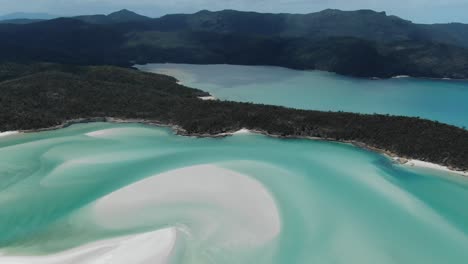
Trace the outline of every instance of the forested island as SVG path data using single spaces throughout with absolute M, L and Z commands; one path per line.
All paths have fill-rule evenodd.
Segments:
M 198 99 L 208 93 L 177 84 L 176 79 L 167 76 L 111 66 L 83 66 L 42 63 L 29 64 L 5 63 L 0 65 L 0 131 L 31 130 L 62 126 L 71 120 L 82 119 L 89 121 L 104 121 L 108 118 L 141 120 L 145 122 L 173 126 L 178 133 L 186 135 L 213 136 L 245 128 L 280 137 L 316 137 L 329 140 L 352 142 L 407 158 L 417 159 L 435 163 L 459 170 L 468 170 L 468 131 L 457 127 L 418 118 L 396 116 L 298 110 L 275 106 L 221 101 L 206 101 Z
M 300 69 L 323 70 L 351 76 L 388 78 L 393 76 L 406 75 L 417 77 L 468 79 L 468 25 L 456 23 L 427 25 L 414 23 L 395 16 L 389 16 L 384 12 L 377 12 L 370 10 L 344 11 L 328 9 L 320 12 L 307 14 L 269 14 L 228 10 L 213 12 L 205 10 L 192 14 L 174 14 L 156 18 L 150 18 L 125 10 L 106 15 L 88 15 L 40 21 L 36 20 L 7 20 L 0 23 L 0 61 L 14 61 L 19 62 L 42 61 L 70 64 L 130 66 L 134 64 L 174 62 L 172 63 L 215 64 L 270 65 Z

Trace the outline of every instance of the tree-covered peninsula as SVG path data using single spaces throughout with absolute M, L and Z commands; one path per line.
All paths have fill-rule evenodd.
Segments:
M 68 121 L 82 118 L 92 120 L 104 120 L 108 117 L 123 119 L 134 119 L 174 126 L 180 134 L 210 136 L 245 128 L 280 137 L 315 137 L 332 140 L 353 142 L 403 157 L 418 159 L 464 170 L 468 170 L 468 131 L 457 127 L 418 118 L 382 115 L 367 115 L 354 113 L 307 111 L 274 106 L 221 101 L 202 101 L 198 97 L 208 95 L 205 92 L 180 85 L 172 77 L 111 66 L 76 66 L 42 63 L 29 64 L 5 63 L 0 65 L 0 131 L 19 130 L 32 130 L 60 126 Z

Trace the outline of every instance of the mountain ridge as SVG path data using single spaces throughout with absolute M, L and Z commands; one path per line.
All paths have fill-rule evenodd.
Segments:
M 62 18 L 23 25 L 0 24 L 0 32 L 6 41 L 0 42 L 0 61 L 43 61 L 73 64 L 107 64 L 125 66 L 136 64 L 165 62 L 207 64 L 219 63 L 253 65 L 270 65 L 301 69 L 321 70 L 359 77 L 375 77 L 386 78 L 398 75 L 410 75 L 416 77 L 468 79 L 468 25 L 456 24 L 419 25 L 400 18 L 371 10 L 345 11 L 328 9 L 321 12 L 302 15 L 286 14 L 270 14 L 229 10 L 214 12 L 205 10 L 192 14 L 175 14 L 152 19 L 127 10 L 123 10 L 106 15 L 82 17 Z
M 46 13 L 38 13 L 18 12 L 12 12 L 14 13 L 3 14 L 5 15 L 0 15 L 0 20 L 4 20 L 23 19 L 39 19 L 43 20 L 52 19 L 59 17 L 59 16 Z
M 150 20 L 151 18 L 138 14 L 132 11 L 125 9 L 124 9 L 111 13 L 107 15 L 100 14 L 96 15 L 91 15 L 75 16 L 70 18 L 77 19 L 88 23 L 101 24 L 123 23 L 130 22 L 137 22 L 141 21 Z

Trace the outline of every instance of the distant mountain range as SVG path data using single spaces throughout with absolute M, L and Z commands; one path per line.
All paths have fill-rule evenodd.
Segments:
M 0 15 L 0 20 L 5 20 L 24 19 L 43 20 L 53 19 L 58 17 L 58 16 L 45 13 L 34 13 L 18 12 L 14 12 L 16 13 L 12 13 L 4 15 Z
M 214 12 L 204 10 L 193 14 L 183 14 L 167 15 L 160 18 L 149 18 L 124 9 L 108 15 L 96 15 L 54 19 L 45 21 L 17 20 L 15 24 L 0 24 L 0 32 L 5 41 L 0 42 L 0 60 L 38 60 L 78 64 L 105 64 L 128 65 L 135 63 L 159 62 L 202 63 L 224 63 L 258 65 L 275 65 L 301 69 L 314 69 L 330 71 L 348 75 L 368 77 L 390 77 L 396 75 L 408 75 L 439 78 L 468 78 L 468 25 L 459 23 L 426 25 L 416 23 L 370 10 L 344 11 L 331 9 L 309 14 L 270 14 L 229 10 Z
M 151 20 L 151 18 L 137 14 L 137 13 L 124 9 L 119 11 L 112 13 L 108 15 L 89 15 L 72 17 L 75 19 L 81 20 L 81 21 L 94 24 L 111 24 L 115 23 L 136 22 L 142 22 Z
M 38 22 L 45 21 L 44 19 L 31 19 L 23 18 L 19 18 L 17 19 L 12 19 L 0 20 L 0 24 L 27 24 L 34 23 Z
M 114 23 L 135 22 L 139 21 L 150 20 L 150 18 L 125 9 L 106 15 L 102 14 L 94 15 L 85 15 L 70 17 L 71 18 L 94 24 L 110 24 Z M 60 17 L 44 13 L 30 13 L 16 12 L 18 13 L 13 13 L 2 16 L 0 16 L 0 23 L 19 24 L 26 24 L 39 22 L 54 19 Z
M 269 14 L 250 12 L 243 12 L 231 10 L 226 10 L 217 12 L 203 11 L 188 15 L 169 15 L 146 22 L 151 27 L 169 31 L 180 30 L 200 31 L 233 34 L 243 34 L 288 37 L 305 37 L 313 39 L 322 39 L 328 37 L 352 37 L 374 41 L 382 41 L 386 42 L 411 40 L 440 42 L 468 47 L 468 25 L 458 23 L 426 25 L 413 23 L 395 16 L 387 16 L 385 12 L 377 12 L 370 10 L 346 11 L 328 9 L 320 12 L 307 14 Z
M 59 17 L 59 16 L 47 14 L 48 13 L 34 13 L 18 12 L 14 12 L 16 13 L 12 13 L 0 16 L 0 23 L 21 24 L 25 24 L 39 22 L 41 21 L 53 19 Z

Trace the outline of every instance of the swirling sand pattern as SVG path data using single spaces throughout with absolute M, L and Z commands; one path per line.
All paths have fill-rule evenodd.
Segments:
M 15 134 L 0 138 L 0 263 L 6 264 L 105 263 L 188 263 L 266 263 L 461 263 L 468 258 L 468 212 L 465 206 L 468 201 L 468 182 L 466 178 L 430 170 L 404 168 L 377 154 L 343 144 L 308 140 L 284 140 L 246 133 L 220 139 L 175 136 L 169 129 L 132 124 L 114 124 L 94 123 L 76 125 L 60 130 L 29 134 Z

